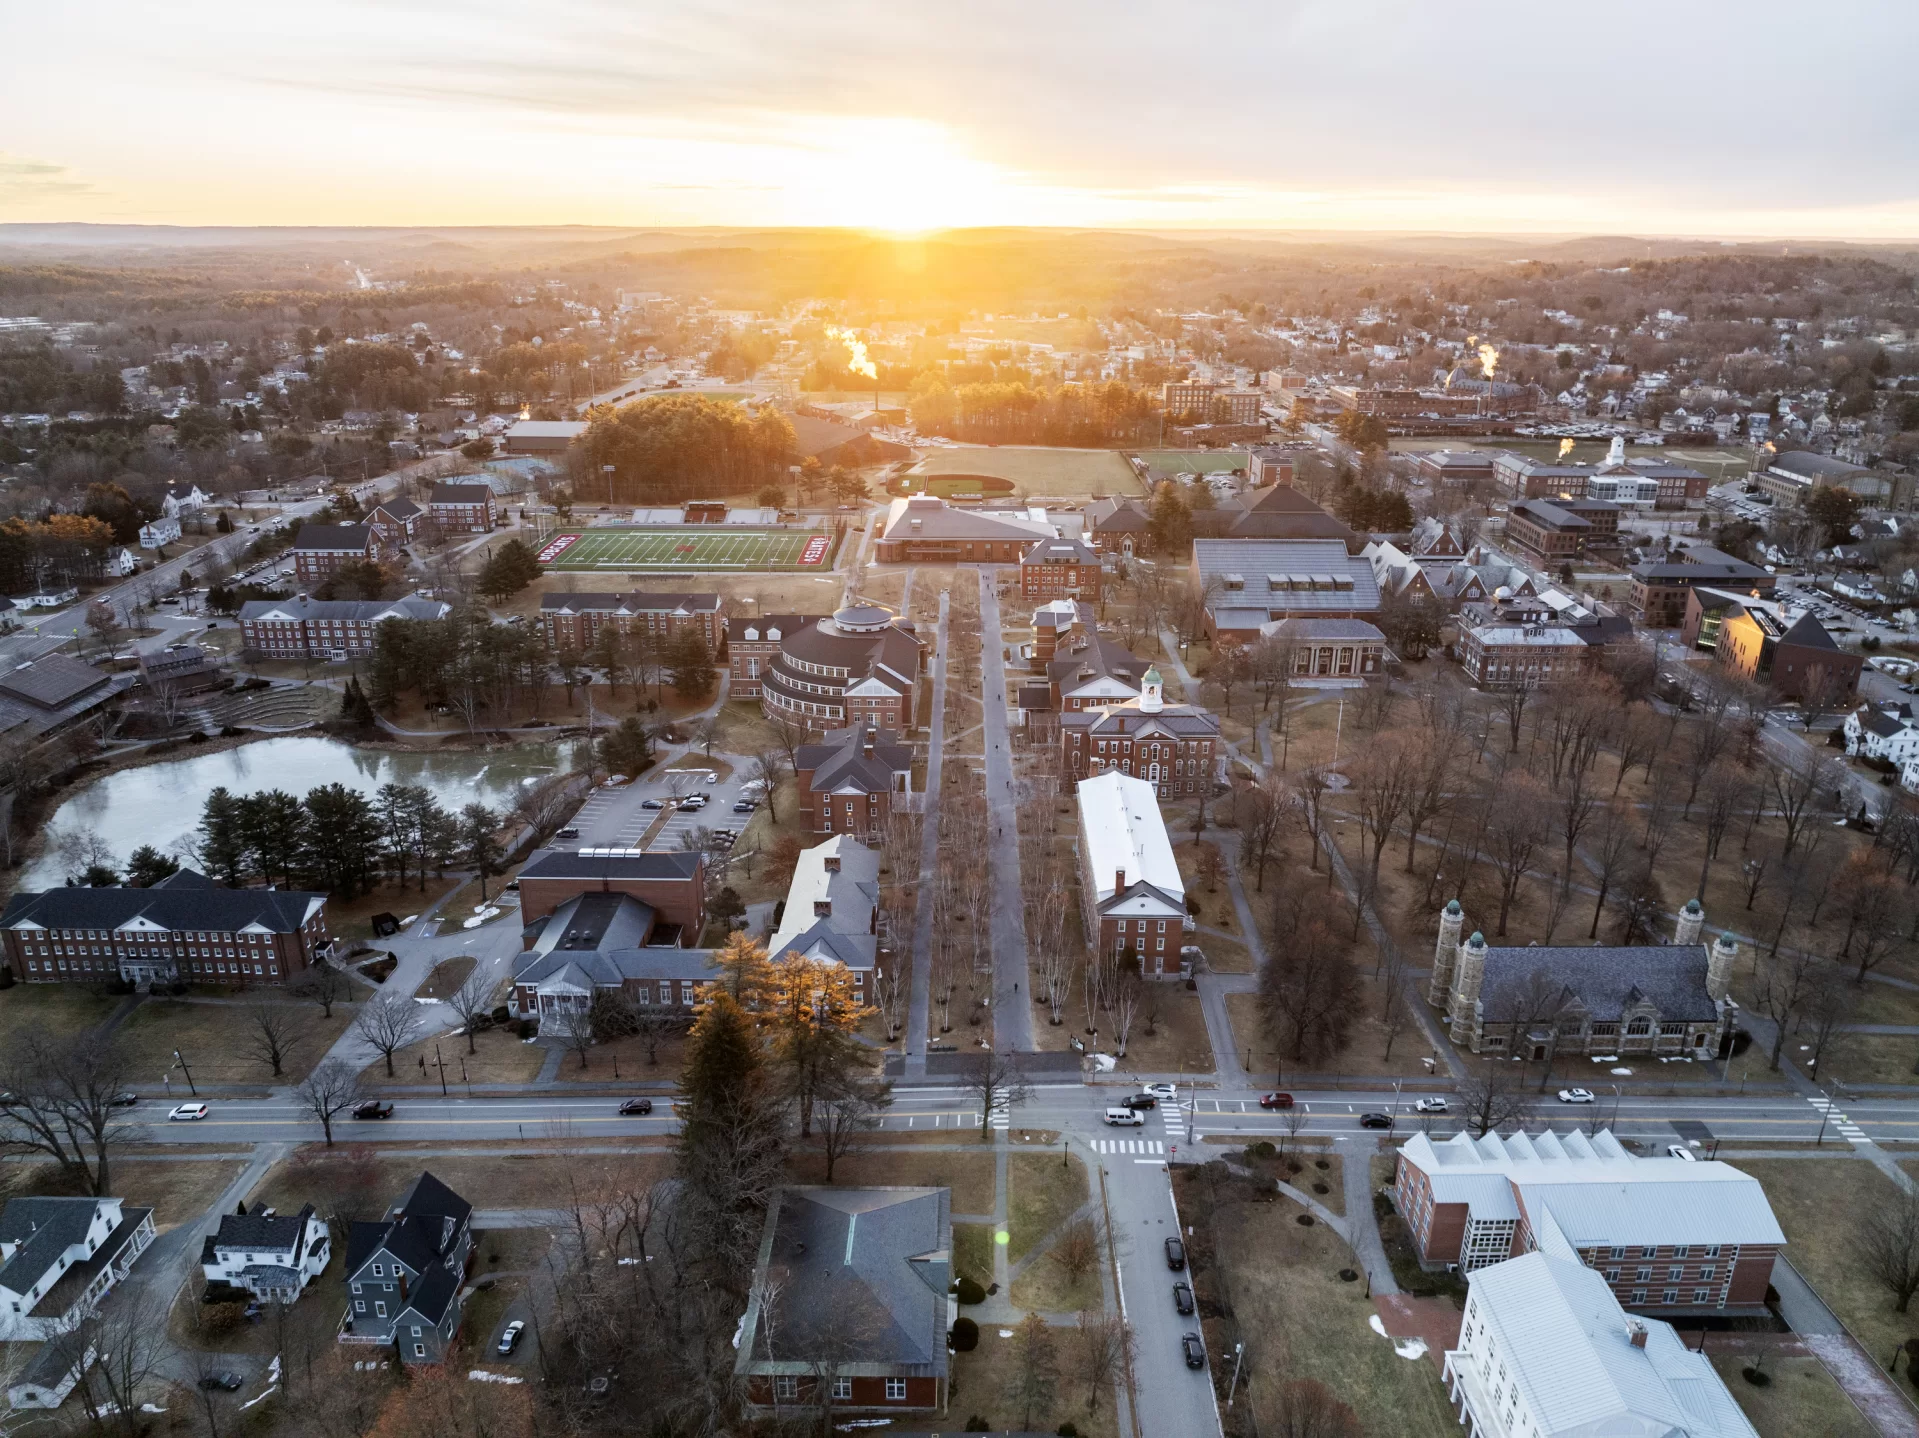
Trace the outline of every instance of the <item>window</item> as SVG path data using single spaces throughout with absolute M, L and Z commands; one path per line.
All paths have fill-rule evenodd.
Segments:
M 1719 1256 L 1720 1250 L 1720 1246 L 1716 1244 L 1712 1245 L 1707 1245 L 1703 1250 L 1703 1256 L 1707 1258 L 1715 1258 Z
M 1676 1259 L 1683 1259 L 1689 1256 L 1689 1245 L 1675 1245 L 1672 1251 L 1672 1257 Z
M 1641 1257 L 1645 1259 L 1654 1259 L 1657 1255 L 1657 1249 L 1653 1246 L 1648 1246 L 1642 1249 Z
M 372 1267 L 372 1272 L 373 1276 L 378 1277 L 384 1276 L 383 1264 L 375 1263 Z
M 426 1354 L 426 1350 L 424 1344 L 420 1343 L 414 1343 L 414 1356 L 417 1358 L 424 1358 Z
M 1662 1303 L 1669 1306 L 1678 1303 L 1678 1290 L 1673 1288 L 1668 1288 L 1663 1291 Z
M 904 1379 L 888 1378 L 885 1382 L 885 1398 L 890 1401 L 903 1401 L 907 1395 L 907 1385 Z
M 1635 1288 L 1631 1293 L 1630 1304 L 1635 1305 L 1642 1305 L 1645 1303 L 1646 1289 Z
M 354 1301 L 354 1312 L 361 1314 L 365 1314 L 365 1302 L 362 1298 Z
M 1694 1289 L 1693 1298 L 1693 1304 L 1706 1304 L 1712 1301 L 1710 1289 L 1705 1288 Z
M 1701 1266 L 1698 1276 L 1702 1281 L 1710 1281 L 1714 1279 L 1716 1275 L 1716 1265 L 1707 1264 Z
M 837 1377 L 833 1380 L 832 1391 L 832 1397 L 836 1400 L 850 1400 L 852 1396 L 852 1379 L 848 1377 Z
M 416 1325 L 411 1327 L 411 1336 L 417 1339 L 422 1336 L 422 1330 L 420 1326 Z
M 786 1375 L 776 1376 L 774 1383 L 774 1395 L 777 1400 L 795 1400 L 798 1396 L 798 1381 L 797 1377 Z
M 386 1305 L 384 1301 L 375 1301 L 375 1308 L 376 1316 L 381 1317 L 386 1317 Z
M 360 1294 L 362 1290 L 361 1284 L 357 1283 L 352 1283 L 349 1290 L 354 1294 Z
M 1668 1281 L 1678 1281 L 1684 1278 L 1684 1266 L 1675 1264 L 1670 1267 L 1668 1271 Z
M 1641 1282 L 1650 1281 L 1652 1277 L 1652 1270 L 1650 1266 L 1644 1266 L 1637 1269 L 1636 1274 L 1636 1279 Z

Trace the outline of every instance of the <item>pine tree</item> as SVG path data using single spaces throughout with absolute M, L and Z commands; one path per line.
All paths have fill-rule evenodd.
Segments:
M 766 1076 L 762 1052 L 748 1015 L 723 987 L 709 990 L 691 1035 L 680 1083 L 678 1165 L 682 1187 L 680 1203 L 694 1254 L 713 1266 L 714 1281 L 743 1295 L 752 1270 L 765 1209 L 783 1174 L 785 1120 Z

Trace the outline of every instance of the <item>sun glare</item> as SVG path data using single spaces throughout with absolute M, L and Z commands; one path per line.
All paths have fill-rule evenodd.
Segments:
M 868 229 L 892 236 L 911 237 L 946 228 L 985 223 L 1017 223 L 1018 196 L 1003 171 L 966 153 L 944 126 L 906 118 L 857 118 L 822 122 L 817 132 L 801 140 L 801 166 L 812 171 L 823 222 Z

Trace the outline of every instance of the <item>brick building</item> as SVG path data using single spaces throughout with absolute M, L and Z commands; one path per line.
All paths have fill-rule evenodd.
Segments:
M 570 649 L 579 654 L 589 650 L 603 627 L 611 624 L 623 637 L 643 633 L 666 643 L 690 627 L 699 631 L 716 660 L 724 653 L 727 630 L 718 593 L 637 591 L 624 593 L 593 592 L 547 593 L 541 596 L 539 620 L 549 650 L 555 652 Z
M 1195 540 L 1188 578 L 1205 604 L 1207 634 L 1215 641 L 1254 643 L 1266 624 L 1292 618 L 1368 618 L 1379 609 L 1379 587 L 1370 560 L 1349 554 L 1345 543 L 1331 539 L 1212 539 Z
M 449 535 L 488 532 L 495 528 L 498 518 L 497 498 L 491 486 L 482 482 L 445 481 L 435 484 L 429 496 L 428 510 L 444 534 Z
M 1292 670 L 1296 682 L 1312 687 L 1336 687 L 1383 674 L 1387 648 L 1384 633 L 1366 620 L 1301 618 L 1281 621 L 1264 626 L 1262 635 L 1291 645 L 1293 657 Z
M 1036 541 L 1059 538 L 1058 528 L 1046 519 L 1044 510 L 988 510 L 955 507 L 935 496 L 917 495 L 894 500 L 882 524 L 875 557 L 882 563 L 1018 563 Z
M 784 716 L 818 731 L 863 722 L 906 733 L 915 727 L 919 677 L 925 661 L 925 645 L 910 622 L 889 607 L 860 600 L 824 618 L 790 615 L 728 621 L 727 634 L 734 697 L 758 697 L 767 716 Z
M 1471 1138 L 1463 1133 L 1438 1141 L 1416 1132 L 1400 1150 L 1392 1196 L 1425 1266 L 1455 1265 L 1468 1272 L 1536 1250 L 1550 1224 L 1585 1265 L 1599 1273 L 1621 1306 L 1675 1314 L 1763 1314 L 1773 1262 L 1786 1240 L 1758 1181 L 1724 1162 L 1635 1156 L 1606 1129 L 1589 1137 L 1577 1132 Z
M 1179 978 L 1187 919 L 1183 882 L 1151 783 L 1112 768 L 1077 783 L 1079 873 L 1084 931 L 1101 952 L 1136 956 L 1144 977 Z
M 1165 704 L 1158 669 L 1148 667 L 1141 678 L 1141 695 L 1136 699 L 1058 713 L 1063 770 L 1072 781 L 1113 771 L 1146 781 L 1159 798 L 1177 798 L 1210 793 L 1218 772 L 1219 723 L 1216 717 L 1194 705 Z
M 1224 386 L 1188 381 L 1163 383 L 1161 399 L 1162 408 L 1168 416 L 1193 416 L 1198 422 L 1250 426 L 1259 425 L 1266 396 L 1259 390 L 1236 390 Z
M 1592 520 L 1566 506 L 1543 500 L 1527 500 L 1513 504 L 1508 512 L 1505 534 L 1508 541 L 1521 555 L 1547 568 L 1553 568 L 1581 557 L 1586 553 L 1594 528 Z
M 647 909 L 634 946 L 666 944 L 690 947 L 697 944 L 705 925 L 704 854 L 694 851 L 588 847 L 579 850 L 551 849 L 536 851 L 519 873 L 522 920 L 533 948 L 546 930 L 533 928 L 571 900 L 589 894 L 623 895 Z
M 1035 673 L 1044 673 L 1056 654 L 1089 637 L 1095 628 L 1095 616 L 1090 606 L 1073 600 L 1057 599 L 1036 607 L 1031 620 L 1034 638 L 1026 653 L 1030 670 Z
M 881 962 L 893 962 L 893 952 L 880 948 L 879 853 L 849 834 L 839 834 L 799 854 L 781 911 L 780 925 L 768 939 L 767 950 L 772 962 L 802 958 L 846 968 L 858 1000 L 871 1003 L 876 993 L 875 975 Z
M 735 1371 L 751 1408 L 766 1413 L 825 1408 L 820 1385 L 830 1385 L 834 1416 L 934 1413 L 946 1409 L 949 1372 L 947 1336 L 959 1310 L 949 1291 L 953 1282 L 951 1196 L 947 1188 L 791 1186 L 775 1190 L 765 1220 L 750 1296 L 736 1348 Z
M 1094 500 L 1082 510 L 1082 535 L 1099 553 L 1129 556 L 1146 552 L 1150 546 L 1151 519 L 1146 501 L 1135 498 L 1102 497 Z
M 180 981 L 241 985 L 282 985 L 302 975 L 332 944 L 326 928 L 326 895 L 287 890 L 223 888 L 193 870 L 183 870 L 151 887 L 70 887 L 14 895 L 0 916 L 7 963 L 26 982 L 78 982 L 99 984 L 118 978 L 143 986 Z
M 381 503 L 366 514 L 365 522 L 380 532 L 380 542 L 390 549 L 396 549 L 415 538 L 427 512 L 420 504 L 408 499 L 391 499 Z
M 1718 664 L 1742 678 L 1767 685 L 1780 699 L 1799 700 L 1814 692 L 1827 704 L 1847 703 L 1856 694 L 1864 663 L 1863 654 L 1841 650 L 1811 610 L 1794 618 L 1778 603 L 1708 588 L 1690 589 L 1681 642 L 1712 654 Z
M 1689 591 L 1700 586 L 1743 592 L 1763 599 L 1777 587 L 1775 577 L 1762 568 L 1740 560 L 1708 546 L 1695 546 L 1679 551 L 1671 560 L 1638 564 L 1629 569 L 1630 591 L 1629 602 L 1638 612 L 1644 625 L 1655 628 L 1677 628 L 1684 623 Z
M 287 600 L 252 600 L 243 605 L 239 617 L 245 654 L 275 658 L 307 658 L 338 662 L 372 654 L 377 627 L 388 620 L 443 620 L 452 610 L 447 602 L 411 597 L 389 601 L 320 601 L 301 595 Z
M 1037 541 L 1020 559 L 1021 595 L 1027 599 L 1044 600 L 1067 597 L 1097 602 L 1101 594 L 1102 573 L 1100 555 L 1078 539 L 1061 538 Z
M 297 579 L 303 584 L 317 585 L 346 564 L 382 559 L 388 552 L 376 528 L 367 524 L 332 525 L 307 523 L 302 525 L 290 547 Z
M 870 838 L 884 828 L 898 799 L 909 794 L 913 754 L 896 733 L 863 723 L 828 731 L 820 743 L 800 746 L 795 753 L 795 776 L 813 833 L 850 833 Z

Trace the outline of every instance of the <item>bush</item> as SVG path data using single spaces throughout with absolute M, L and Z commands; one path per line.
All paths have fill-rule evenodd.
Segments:
M 976 1414 L 969 1417 L 963 1431 L 970 1432 L 992 1432 L 992 1423 L 987 1419 Z
M 176 981 L 169 986 L 169 994 L 176 996 L 180 996 L 185 995 L 188 991 L 188 985 L 182 981 Z
M 521 1019 L 517 1024 L 514 1031 L 522 1039 L 529 1039 L 538 1035 L 538 1021 L 534 1019 Z
M 505 1024 L 509 1022 L 512 1016 L 508 1006 L 503 1004 L 492 1009 L 490 1016 L 495 1024 Z
M 0 965 L 0 990 L 12 987 L 16 981 L 11 965 Z
M 971 1352 L 977 1347 L 979 1336 L 978 1324 L 972 1319 L 963 1316 L 956 1319 L 950 1334 L 951 1345 L 956 1352 Z
M 1755 1387 L 1764 1387 L 1770 1385 L 1770 1376 L 1764 1370 L 1749 1366 L 1742 1369 L 1742 1375 L 1749 1384 Z
M 245 1305 L 238 1302 L 222 1302 L 204 1306 L 201 1313 L 201 1327 L 204 1332 L 216 1336 L 231 1333 L 245 1322 Z
M 1261 1140 L 1247 1146 L 1245 1153 L 1250 1158 L 1265 1159 L 1274 1157 L 1277 1151 L 1273 1143 L 1266 1140 Z
M 1079 1432 L 1074 1422 L 1068 1421 L 1061 1424 L 1056 1430 L 1057 1438 L 1079 1438 Z
M 976 1305 L 983 1302 L 986 1296 L 983 1286 L 973 1278 L 961 1277 L 954 1286 L 958 1302 L 962 1305 Z

